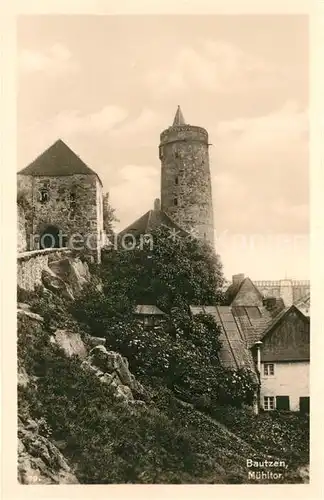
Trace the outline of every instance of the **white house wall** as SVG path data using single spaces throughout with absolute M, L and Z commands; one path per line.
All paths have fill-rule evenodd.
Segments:
M 264 376 L 264 362 L 261 366 L 261 380 L 260 397 L 261 406 L 263 408 L 264 396 L 285 396 L 289 396 L 290 404 L 290 410 L 295 411 L 299 411 L 299 397 L 309 397 L 309 362 L 305 361 L 296 362 L 278 362 L 274 363 L 274 375 Z

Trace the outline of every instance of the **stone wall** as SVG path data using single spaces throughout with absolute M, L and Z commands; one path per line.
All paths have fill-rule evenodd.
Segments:
M 18 190 L 25 193 L 26 200 L 32 208 L 32 218 L 27 236 L 30 242 L 28 249 L 33 250 L 38 249 L 41 234 L 45 231 L 47 226 L 55 226 L 65 237 L 65 241 L 69 241 L 73 235 L 78 235 L 74 240 L 75 248 L 79 250 L 81 238 L 85 238 L 87 242 L 86 246 L 98 254 L 98 243 L 100 242 L 103 224 L 102 219 L 102 187 L 96 175 L 88 175 L 78 174 L 67 176 L 27 176 L 18 174 Z M 42 201 L 42 196 L 46 199 Z
M 33 291 L 35 287 L 42 284 L 42 271 L 48 268 L 49 255 L 54 258 L 59 258 L 69 254 L 71 250 L 65 249 L 46 249 L 44 250 L 40 250 L 22 253 L 17 256 L 17 286 L 28 291 Z
M 278 298 L 282 298 L 284 301 L 286 307 L 287 307 L 295 303 L 305 296 L 310 293 L 310 282 L 306 280 L 301 280 L 281 279 L 283 280 L 271 281 L 254 281 L 254 283 L 258 288 L 263 296 L 266 297 L 272 296 Z
M 23 207 L 19 204 L 17 204 L 17 248 L 18 252 L 25 252 L 27 249 L 27 245 L 26 224 L 26 218 L 25 213 Z
M 204 128 L 187 125 L 171 127 L 162 133 L 160 139 L 161 178 L 161 209 L 167 213 L 170 217 L 184 229 L 188 231 L 192 230 L 200 238 L 205 240 L 214 245 L 214 233 L 212 199 L 211 183 L 209 163 L 208 140 L 208 134 Z

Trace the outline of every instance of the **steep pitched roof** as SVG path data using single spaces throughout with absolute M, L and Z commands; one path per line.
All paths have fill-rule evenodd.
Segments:
M 77 174 L 96 175 L 101 184 L 99 176 L 92 170 L 60 139 L 59 139 L 34 160 L 32 163 L 18 172 L 20 175 L 43 176 L 65 176 Z
M 137 305 L 135 309 L 135 314 L 140 315 L 155 315 L 164 316 L 165 314 L 164 312 L 160 310 L 157 306 L 153 305 Z
M 185 125 L 185 121 L 180 107 L 179 104 L 174 118 L 173 125 L 171 126 L 178 126 Z
M 261 348 L 261 360 L 274 362 L 283 361 L 309 361 L 310 357 L 309 329 L 310 319 L 306 316 L 294 305 L 286 308 L 277 315 L 264 331 L 262 336 L 260 339 L 264 345 Z M 308 327 L 306 330 L 302 330 L 296 326 L 297 327 L 286 331 L 281 329 L 278 333 L 277 329 L 293 311 Z M 277 332 L 277 337 L 271 338 L 273 334 L 276 335 Z
M 262 296 L 259 290 L 250 278 L 246 277 L 240 282 L 236 283 L 232 283 L 228 288 L 225 293 L 225 299 L 227 304 L 230 305 L 235 299 L 241 289 L 245 283 L 249 282 L 255 289 L 258 295 L 260 295 L 260 299 L 262 299 Z
M 266 336 L 268 336 L 274 329 L 276 327 L 281 323 L 287 314 L 293 310 L 297 312 L 298 315 L 307 321 L 309 321 L 309 318 L 308 318 L 294 305 L 287 307 L 281 311 L 278 315 L 274 317 L 265 330 L 260 338 L 260 340 L 264 340 Z
M 147 234 L 157 228 L 161 226 L 165 226 L 178 232 L 177 234 L 180 236 L 187 236 L 187 233 L 179 226 L 164 212 L 160 210 L 150 210 L 136 220 L 119 233 L 119 236 L 122 236 L 126 234 L 134 234 L 134 236 Z
M 310 293 L 308 293 L 302 297 L 295 303 L 296 307 L 299 307 L 305 305 L 310 306 Z
M 222 344 L 219 354 L 220 363 L 226 368 L 237 369 L 245 367 L 249 369 L 256 374 L 255 367 L 251 351 L 249 349 L 244 335 L 229 306 L 190 306 L 191 315 L 196 315 L 200 313 L 209 314 L 213 316 L 217 324 L 221 329 L 220 340 Z
M 248 347 L 252 347 L 255 343 L 257 341 L 262 337 L 264 332 L 268 326 L 273 320 L 271 313 L 264 307 L 256 306 L 232 306 L 232 312 L 235 317 L 241 328 L 247 343 Z

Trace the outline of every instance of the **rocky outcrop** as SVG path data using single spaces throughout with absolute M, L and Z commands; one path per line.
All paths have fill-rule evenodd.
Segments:
M 78 480 L 64 457 L 57 447 L 46 437 L 41 434 L 42 426 L 44 427 L 44 422 L 18 417 L 18 481 L 22 484 L 77 484 Z
M 136 400 L 141 400 L 146 401 L 149 397 L 145 389 L 134 377 L 129 370 L 127 359 L 113 351 L 109 351 L 102 345 L 98 345 L 92 349 L 88 357 L 82 364 L 83 369 L 88 370 L 93 373 L 104 383 L 110 386 L 114 391 L 117 398 L 125 401 L 126 402 L 132 402 Z
M 298 468 L 298 471 L 297 471 L 303 483 L 308 484 L 309 484 L 310 478 L 310 473 L 309 466 L 308 464 Z
M 30 380 L 25 368 L 23 367 L 19 367 L 17 380 L 18 384 L 18 386 L 26 387 L 29 384 Z
M 51 339 L 52 343 L 55 343 L 59 347 L 64 350 L 66 356 L 69 357 L 76 355 L 82 359 L 87 356 L 87 350 L 85 345 L 81 338 L 80 334 L 64 329 L 59 329 L 54 332 Z
M 22 308 L 20 307 L 22 306 L 27 306 L 27 304 L 19 304 L 18 306 L 17 313 L 18 317 L 20 316 L 24 316 L 36 321 L 41 322 L 41 324 L 44 320 L 44 318 L 38 314 L 31 311 L 26 307 Z
M 106 338 L 101 337 L 97 337 L 93 336 L 87 334 L 86 336 L 85 334 L 85 339 L 84 339 L 87 346 L 91 349 L 99 345 L 103 345 L 103 347 L 106 343 Z
M 43 285 L 49 290 L 56 294 L 57 294 L 66 299 L 73 300 L 74 298 L 72 291 L 69 285 L 66 283 L 59 277 L 49 268 L 42 269 L 42 274 L 41 276 Z
M 75 297 L 80 293 L 83 287 L 86 283 L 90 281 L 91 277 L 89 270 L 88 264 L 86 262 L 82 262 L 79 258 L 66 257 L 66 258 L 57 260 L 53 260 L 49 258 L 48 266 L 53 273 L 65 283 L 72 294 Z

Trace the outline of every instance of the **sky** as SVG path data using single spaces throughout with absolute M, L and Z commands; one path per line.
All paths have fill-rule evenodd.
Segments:
M 208 130 L 214 213 L 216 250 L 220 254 L 226 278 L 231 279 L 232 274 L 243 273 L 254 280 L 288 278 L 309 280 L 308 56 L 308 22 L 306 17 L 286 15 L 193 16 L 98 16 L 20 16 L 18 23 L 18 107 L 17 111 L 18 143 L 18 169 L 23 168 L 59 138 L 75 151 L 101 178 L 119 220 L 116 229 L 121 229 L 153 207 L 153 202 L 160 194 L 160 164 L 158 153 L 160 132 L 171 125 L 179 103 L 187 123 L 202 126 Z

